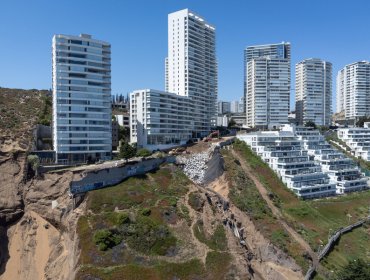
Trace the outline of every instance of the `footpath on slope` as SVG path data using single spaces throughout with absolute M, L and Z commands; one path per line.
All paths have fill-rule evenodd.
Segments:
M 241 164 L 242 169 L 246 172 L 248 176 L 252 179 L 261 195 L 266 202 L 268 206 L 281 225 L 283 226 L 295 241 L 299 243 L 301 247 L 305 249 L 310 256 L 313 262 L 313 267 L 317 267 L 318 263 L 319 263 L 317 255 L 311 248 L 307 242 L 291 227 L 284 221 L 281 211 L 277 208 L 269 198 L 268 193 L 264 186 L 261 183 L 249 166 L 245 163 L 244 159 L 239 156 L 233 149 L 232 152 L 233 156 L 237 158 Z

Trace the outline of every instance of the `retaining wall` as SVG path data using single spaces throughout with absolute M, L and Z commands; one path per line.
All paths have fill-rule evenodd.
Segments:
M 72 181 L 70 185 L 70 191 L 73 196 L 77 194 L 118 184 L 128 177 L 139 175 L 142 175 L 150 171 L 154 170 L 164 163 L 173 163 L 176 161 L 176 157 L 170 156 L 169 157 L 150 159 L 144 161 L 129 165 L 125 165 L 120 167 L 115 167 L 98 170 L 91 171 L 84 173 L 82 178 L 77 181 Z

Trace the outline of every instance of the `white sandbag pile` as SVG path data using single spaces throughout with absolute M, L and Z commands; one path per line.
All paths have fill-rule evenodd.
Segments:
M 201 153 L 195 154 L 189 157 L 179 157 L 178 160 L 180 164 L 184 164 L 184 168 L 183 170 L 189 179 L 198 184 L 202 184 L 207 166 L 207 162 L 209 159 L 210 152 L 205 152 Z

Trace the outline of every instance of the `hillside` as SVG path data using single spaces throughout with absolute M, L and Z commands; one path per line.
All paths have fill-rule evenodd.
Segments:
M 350 194 L 344 196 L 304 201 L 299 199 L 284 186 L 267 164 L 261 161 L 244 143 L 237 141 L 234 145 L 234 150 L 238 156 L 250 169 L 252 173 L 257 175 L 258 179 L 265 187 L 271 195 L 271 199 L 276 206 L 280 209 L 282 217 L 289 225 L 307 241 L 311 248 L 315 251 L 319 250 L 327 242 L 328 236 L 338 229 L 363 218 L 369 214 L 370 191 Z M 342 237 L 338 245 L 328 257 L 324 259 L 319 268 L 317 279 L 327 279 L 333 277 L 333 272 L 345 266 L 351 260 L 360 258 L 369 263 L 370 263 L 370 229 L 369 225 L 365 225 Z M 289 239 L 279 239 L 280 247 L 285 246 Z M 268 234 L 274 234 L 269 226 Z
M 187 178 L 182 165 L 164 164 L 154 171 L 142 176 L 132 177 L 115 186 L 89 192 L 75 210 L 73 202 L 68 193 L 70 183 L 86 175 L 83 169 L 57 171 L 44 174 L 40 177 L 27 178 L 26 152 L 31 144 L 32 129 L 38 123 L 48 124 L 51 116 L 50 98 L 47 91 L 0 89 L 0 140 L 0 253 L 0 279 L 81 279 L 85 280 L 148 279 L 302 279 L 310 264 L 317 262 L 316 253 L 326 242 L 329 234 L 337 229 L 365 216 L 368 212 L 370 192 L 363 192 L 340 197 L 307 201 L 300 200 L 288 190 L 270 168 L 251 152 L 246 145 L 238 141 L 216 153 L 208 165 L 196 164 L 191 168 L 211 169 L 216 168 L 218 176 L 207 176 L 207 183 L 197 184 Z M 368 225 L 344 235 L 331 253 L 320 264 L 317 279 L 330 279 L 351 260 L 359 258 L 369 263 L 370 234 Z M 201 143 L 188 148 L 186 157 L 196 158 L 196 154 L 209 150 L 210 143 Z
M 0 152 L 21 151 L 26 151 L 29 147 L 32 134 L 32 129 L 37 123 L 50 124 L 51 118 L 51 97 L 48 96 L 49 91 L 45 90 L 28 90 L 1 88 L 0 86 Z
M 76 279 L 225 279 L 300 279 L 302 275 L 299 266 L 282 251 L 270 244 L 253 225 L 247 215 L 231 205 L 230 210 L 225 211 L 221 206 L 222 197 L 209 190 L 194 184 L 174 165 L 164 165 L 158 170 L 139 177 L 133 177 L 116 186 L 91 192 L 87 195 L 85 214 L 79 219 L 77 231 L 81 242 L 80 268 Z M 226 221 L 234 221 L 244 228 L 247 244 L 243 247 Z

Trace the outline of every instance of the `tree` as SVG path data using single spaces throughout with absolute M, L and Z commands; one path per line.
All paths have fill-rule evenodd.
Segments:
M 311 127 L 315 129 L 316 129 L 316 124 L 312 121 L 308 121 L 305 123 L 305 127 Z
M 122 239 L 122 237 L 117 234 L 115 234 L 111 231 L 107 229 L 103 229 L 99 230 L 94 233 L 93 240 L 96 245 L 98 245 L 99 250 L 104 251 L 117 245 L 121 243 Z
M 139 149 L 136 154 L 138 157 L 147 157 L 151 155 L 151 152 L 148 150 L 144 148 L 140 149 Z
M 119 140 L 124 140 L 129 138 L 130 132 L 129 128 L 124 128 L 126 127 L 119 126 Z
M 228 124 L 229 129 L 230 128 L 235 126 L 236 124 L 235 120 L 233 119 L 231 119 Z
M 126 142 L 122 145 L 121 145 L 119 153 L 119 157 L 125 159 L 126 161 L 130 158 L 134 157 L 136 153 L 136 149 L 127 142 Z
M 28 155 L 27 160 L 32 169 L 35 173 L 36 178 L 38 175 L 38 171 L 40 164 L 40 160 L 38 156 L 36 155 Z
M 370 279 L 370 265 L 366 262 L 360 259 L 356 260 L 351 261 L 343 268 L 337 273 L 337 279 L 340 280 L 355 280 L 353 279 L 360 280 L 365 280 Z

